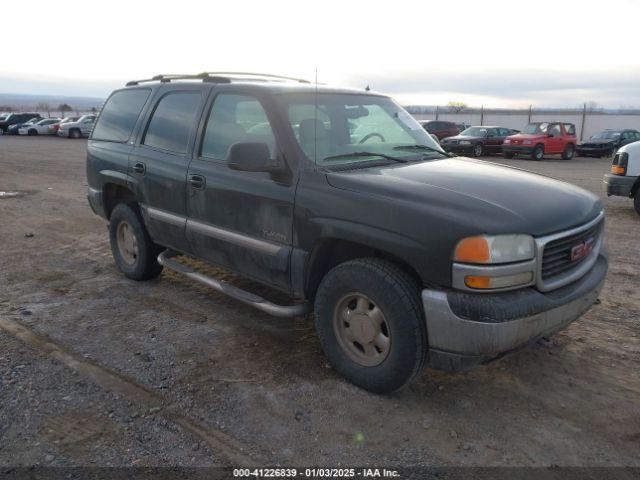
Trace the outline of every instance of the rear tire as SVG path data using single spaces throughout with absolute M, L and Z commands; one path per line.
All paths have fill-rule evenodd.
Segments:
M 315 302 L 315 324 L 322 347 L 329 362 L 338 373 L 357 386 L 375 393 L 389 393 L 400 389 L 416 378 L 423 370 L 427 353 L 427 334 L 419 296 L 419 286 L 407 273 L 391 262 L 374 258 L 364 258 L 345 262 L 335 267 L 323 278 L 317 291 Z
M 511 159 L 514 158 L 515 154 L 512 152 L 503 152 L 503 157 L 507 159 Z
M 119 203 L 113 210 L 110 218 L 109 229 L 110 244 L 113 256 L 117 266 L 126 277 L 139 281 L 155 278 L 161 273 L 163 267 L 157 261 L 157 257 L 163 248 L 153 243 L 145 227 L 137 205 L 133 204 Z
M 81 133 L 79 129 L 71 129 L 69 132 L 69 138 L 78 139 L 82 137 Z
M 637 191 L 634 197 L 634 207 L 636 212 L 640 215 L 640 191 Z
M 531 153 L 531 159 L 535 161 L 539 161 L 543 159 L 544 153 L 544 149 L 543 145 L 539 144 L 537 145 L 536 145 Z
M 575 153 L 575 148 L 573 144 L 567 144 L 561 156 L 562 160 L 570 160 L 574 157 Z
M 29 129 L 31 130 L 28 130 L 28 136 L 34 136 L 38 134 L 39 133 L 35 130 L 33 129 Z

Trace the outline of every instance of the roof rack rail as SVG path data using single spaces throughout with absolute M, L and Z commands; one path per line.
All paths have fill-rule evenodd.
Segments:
M 223 83 L 230 83 L 230 79 L 222 77 L 212 76 L 205 74 L 199 74 L 195 75 L 191 74 L 160 74 L 148 79 L 134 80 L 127 82 L 124 86 L 134 86 L 143 83 L 158 81 L 162 83 L 168 83 L 173 80 L 201 80 L 206 82 Z
M 284 80 L 293 81 L 301 83 L 311 83 L 307 80 L 291 77 L 276 75 L 245 72 L 204 72 L 197 74 L 164 74 L 156 75 L 149 79 L 133 80 L 126 83 L 125 86 L 133 86 L 145 83 L 159 81 L 162 83 L 167 83 L 176 80 L 201 80 L 205 82 L 218 83 L 230 83 L 234 77 L 254 77 L 257 79 L 263 78 L 266 82 L 271 79 L 276 80 Z
M 204 72 L 199 75 L 212 75 L 216 76 L 229 77 L 237 76 L 246 77 L 261 77 L 267 79 L 282 80 L 286 80 L 293 81 L 301 83 L 311 83 L 309 80 L 293 77 L 269 74 L 246 72 Z

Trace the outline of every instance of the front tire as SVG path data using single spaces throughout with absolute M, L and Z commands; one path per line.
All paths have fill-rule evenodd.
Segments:
M 407 273 L 391 262 L 373 258 L 348 261 L 339 265 L 326 274 L 319 286 L 315 301 L 315 325 L 325 354 L 333 368 L 353 384 L 375 393 L 388 393 L 398 390 L 412 381 L 422 372 L 427 355 L 427 341 L 426 328 L 419 297 L 419 286 Z
M 78 129 L 71 129 L 69 132 L 69 137 L 74 139 L 78 139 L 82 137 L 80 130 Z
M 537 161 L 543 160 L 542 159 L 544 155 L 544 149 L 543 145 L 539 145 L 541 144 L 535 146 L 531 154 L 531 159 Z
M 637 191 L 634 197 L 634 207 L 636 212 L 640 215 L 640 191 Z
M 507 159 L 513 159 L 515 155 L 513 152 L 503 152 L 503 157 Z
M 479 157 L 483 155 L 484 153 L 482 144 L 475 144 L 473 148 L 473 156 L 475 157 Z
M 119 203 L 113 210 L 110 219 L 109 228 L 110 244 L 113 256 L 116 264 L 126 277 L 139 281 L 155 278 L 161 273 L 163 267 L 157 262 L 157 257 L 163 249 L 152 241 L 144 225 L 136 204 Z
M 38 132 L 36 130 L 32 129 L 28 130 L 28 136 L 33 136 L 38 135 Z
M 573 144 L 567 144 L 561 156 L 563 160 L 570 160 L 574 157 L 575 153 L 575 148 Z

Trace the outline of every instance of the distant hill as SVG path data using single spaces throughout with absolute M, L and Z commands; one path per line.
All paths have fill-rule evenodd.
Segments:
M 5 106 L 9 106 L 16 110 L 35 110 L 38 104 L 44 103 L 48 103 L 53 111 L 61 104 L 69 104 L 74 110 L 87 111 L 94 107 L 100 109 L 106 98 L 75 96 L 51 95 L 36 95 L 22 94 L 0 93 L 0 112 Z

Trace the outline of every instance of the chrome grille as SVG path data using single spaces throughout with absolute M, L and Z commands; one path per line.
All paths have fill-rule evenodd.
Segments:
M 544 249 L 542 261 L 542 279 L 546 280 L 573 268 L 589 257 L 589 254 L 572 261 L 571 254 L 574 248 L 583 244 L 590 242 L 594 248 L 602 229 L 603 221 L 599 223 L 584 231 L 564 238 L 549 242 Z
M 549 291 L 561 287 L 579 279 L 591 269 L 599 254 L 602 244 L 602 234 L 604 223 L 604 216 L 602 212 L 595 219 L 579 227 L 563 232 L 536 239 L 538 263 L 537 286 L 540 291 Z M 578 257 L 574 256 L 586 245 L 590 247 L 585 254 Z

